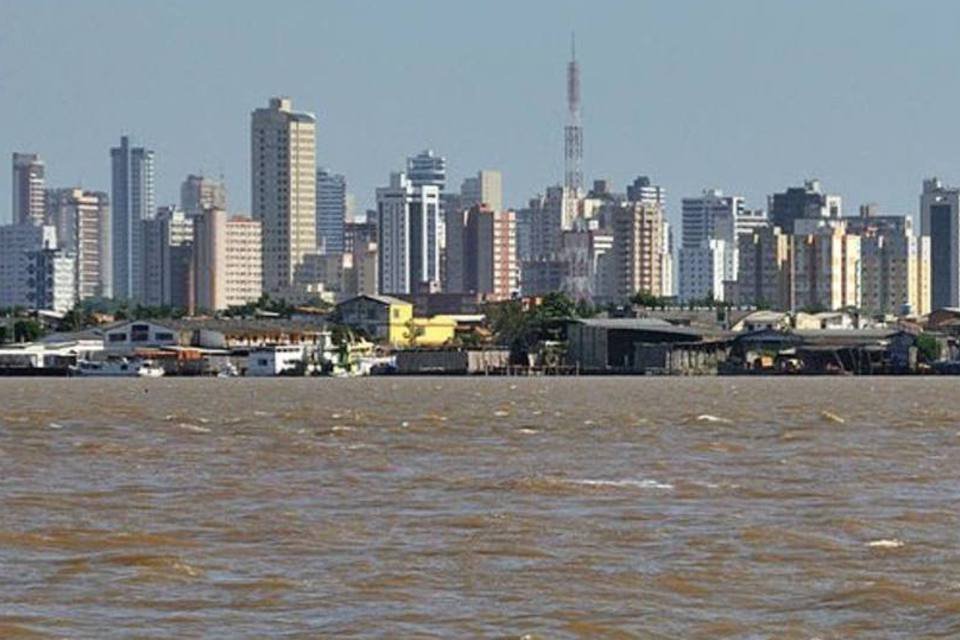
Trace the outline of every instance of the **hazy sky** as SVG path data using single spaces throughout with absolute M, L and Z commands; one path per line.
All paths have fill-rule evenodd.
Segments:
M 587 180 L 608 176 L 619 187 L 643 173 L 667 187 L 671 217 L 677 215 L 680 197 L 714 186 L 747 196 L 749 206 L 765 206 L 765 195 L 816 175 L 828 191 L 842 193 L 847 214 L 864 201 L 878 201 L 885 212 L 915 211 L 922 177 L 935 174 L 960 184 L 960 151 L 955 130 L 960 109 L 960 3 L 952 1 L 800 0 L 615 2 L 501 1 L 188 2 L 0 0 L 0 144 L 5 168 L 0 174 L 0 220 L 10 219 L 10 155 L 15 150 L 39 152 L 47 163 L 48 186 L 75 185 L 109 191 L 109 149 L 124 131 L 157 152 L 158 204 L 178 201 L 180 181 L 191 171 L 226 177 L 231 211 L 249 211 L 249 116 L 272 95 L 290 95 L 296 107 L 318 115 L 318 163 L 345 174 L 361 208 L 372 204 L 373 192 L 411 154 L 430 146 L 447 157 L 451 185 L 482 167 L 503 170 L 506 203 L 519 207 L 529 196 L 562 179 L 562 129 L 565 114 L 564 79 L 571 30 L 575 30 L 583 80 L 584 167 Z

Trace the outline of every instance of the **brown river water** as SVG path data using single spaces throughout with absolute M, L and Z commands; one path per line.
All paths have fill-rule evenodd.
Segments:
M 0 638 L 798 638 L 960 638 L 960 378 L 580 378 L 425 378 L 319 379 L 0 380 Z

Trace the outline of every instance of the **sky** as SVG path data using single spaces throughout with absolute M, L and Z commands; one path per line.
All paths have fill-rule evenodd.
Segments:
M 430 147 L 447 158 L 449 188 L 480 169 L 502 170 L 505 202 L 514 208 L 561 180 L 566 67 L 573 30 L 582 74 L 585 178 L 609 178 L 619 190 L 640 174 L 667 188 L 669 216 L 678 220 L 680 198 L 713 188 L 746 196 L 748 207 L 765 207 L 767 195 L 816 176 L 828 192 L 842 194 L 847 215 L 863 202 L 876 202 L 887 213 L 915 213 L 922 179 L 936 174 L 950 184 L 960 183 L 957 125 L 960 3 L 949 0 L 756 0 L 568 1 L 562 0 L 245 2 L 1 0 L 0 7 L 0 148 L 8 168 L 0 173 L 0 223 L 10 220 L 10 155 L 15 151 L 38 152 L 47 164 L 47 186 L 81 186 L 109 192 L 109 148 L 125 133 L 156 152 L 158 205 L 179 201 L 179 184 L 189 172 L 225 177 L 231 212 L 249 211 L 249 113 L 276 95 L 290 96 L 295 108 L 318 115 L 318 164 L 344 174 L 361 210 L 373 205 L 375 190 L 414 153 Z

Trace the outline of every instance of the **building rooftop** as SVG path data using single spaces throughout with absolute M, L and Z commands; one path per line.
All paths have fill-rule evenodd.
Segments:
M 393 296 L 378 294 L 362 294 L 342 302 L 338 306 L 350 303 L 356 300 L 364 298 L 387 305 L 412 305 L 411 302 Z

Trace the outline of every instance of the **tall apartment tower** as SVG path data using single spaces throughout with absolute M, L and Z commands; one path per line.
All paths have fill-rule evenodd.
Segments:
M 938 178 L 934 177 L 923 181 L 923 190 L 920 197 L 921 227 L 921 236 L 929 238 L 931 271 L 930 276 L 931 306 L 933 310 L 948 307 L 960 307 L 960 190 L 945 186 Z
M 154 152 L 142 147 L 131 147 L 127 136 L 122 136 L 120 146 L 111 149 L 112 174 L 112 220 L 111 227 L 113 296 L 118 299 L 143 301 L 143 221 L 154 217 L 155 205 Z
M 725 196 L 720 190 L 704 190 L 700 197 L 682 199 L 682 210 L 681 248 L 679 254 L 679 294 L 681 301 L 698 300 L 709 296 L 720 301 L 724 299 L 724 282 L 737 280 L 737 234 L 738 222 L 744 215 L 744 199 L 739 196 Z
M 663 295 L 664 280 L 661 271 L 663 267 L 664 220 L 663 211 L 659 206 L 627 201 L 612 213 L 613 243 L 611 254 L 612 264 L 611 293 L 615 299 L 623 300 L 641 291 L 657 296 Z
M 317 221 L 317 249 L 326 254 L 344 253 L 344 227 L 346 221 L 347 207 L 346 179 L 343 175 L 331 173 L 327 170 L 322 168 L 317 171 L 316 177 Z
M 480 294 L 491 300 L 507 300 L 519 291 L 519 271 L 516 242 L 516 217 L 514 211 L 497 211 L 486 205 L 475 204 L 453 224 L 448 216 L 447 234 L 448 252 L 452 246 L 458 246 L 460 254 L 456 257 L 456 269 L 451 271 L 449 258 L 445 291 Z
M 860 217 L 845 218 L 848 233 L 860 236 L 861 250 L 861 308 L 868 313 L 898 315 L 911 314 L 921 316 L 930 313 L 930 237 L 916 237 L 913 231 L 913 220 L 910 216 L 876 215 L 870 205 L 861 207 Z
M 206 208 L 216 208 L 226 210 L 227 206 L 227 197 L 225 183 L 221 180 L 215 180 L 205 176 L 190 174 L 181 185 L 181 195 L 180 206 L 187 217 L 195 217 L 201 214 Z
M 13 224 L 22 224 L 26 223 L 43 224 L 45 211 L 44 189 L 45 173 L 45 165 L 37 154 L 19 153 L 14 153 L 12 159 L 12 197 L 13 201 L 12 220 Z
M 738 239 L 738 274 L 736 303 L 780 310 L 788 309 L 790 305 L 790 251 L 791 237 L 783 233 L 781 229 L 772 225 L 755 228 L 751 233 L 740 235 Z
M 44 251 L 56 251 L 56 229 L 52 226 L 27 223 L 0 226 L 0 307 L 22 306 L 28 308 L 37 308 L 37 256 Z
M 231 306 L 239 306 L 258 299 L 262 291 L 261 225 L 259 221 L 240 217 L 228 218 L 225 211 L 218 209 L 209 209 L 195 220 L 193 251 L 195 308 L 209 311 L 223 310 Z
M 106 193 L 85 190 L 77 188 L 47 190 L 46 196 L 47 222 L 56 228 L 57 242 L 60 249 L 75 255 L 76 259 L 75 283 L 77 301 L 100 297 L 107 298 L 112 297 L 110 222 L 109 200 Z
M 576 59 L 575 40 L 571 37 L 571 59 L 567 66 L 567 84 L 566 88 L 567 106 L 567 120 L 564 130 L 564 186 L 579 197 L 583 189 L 582 157 L 583 153 L 583 131 L 581 119 L 580 88 L 580 67 Z
M 268 107 L 254 110 L 251 119 L 252 217 L 262 223 L 263 290 L 272 294 L 288 291 L 293 287 L 295 274 L 305 255 L 316 251 L 316 120 L 313 114 L 293 111 L 289 98 L 271 98 Z
M 391 179 L 390 186 L 377 189 L 380 292 L 388 294 L 409 294 L 417 292 L 438 290 L 440 281 L 440 245 L 442 228 L 440 218 L 440 192 L 436 185 L 415 186 L 404 173 L 393 173 Z
M 181 309 L 188 309 L 190 300 L 190 263 L 194 230 L 194 217 L 188 217 L 183 210 L 170 206 L 158 208 L 157 216 L 153 219 L 144 221 L 144 304 L 151 306 L 170 306 Z

